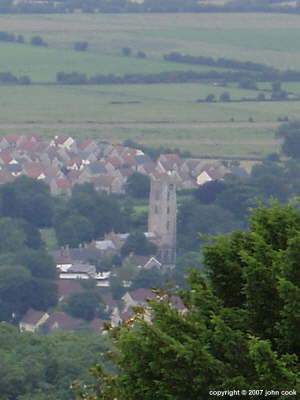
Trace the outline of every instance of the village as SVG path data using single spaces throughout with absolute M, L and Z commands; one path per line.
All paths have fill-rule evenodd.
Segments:
M 151 181 L 151 188 L 149 202 L 148 231 L 144 233 L 146 239 L 155 244 L 158 250 L 155 254 L 144 256 L 131 253 L 122 261 L 122 267 L 131 266 L 137 270 L 165 271 L 176 266 L 176 190 L 191 189 L 210 181 L 222 179 L 225 174 L 229 172 L 239 175 L 247 174 L 243 168 L 236 166 L 229 167 L 217 161 L 211 162 L 199 158 L 183 158 L 176 154 L 162 154 L 154 161 L 141 150 L 120 145 L 113 145 L 106 142 L 96 142 L 92 140 L 76 140 L 69 136 L 56 136 L 50 140 L 37 136 L 7 135 L 0 140 L 0 184 L 10 183 L 19 176 L 23 175 L 48 183 L 52 196 L 70 196 L 74 184 L 92 183 L 97 192 L 111 194 L 124 194 L 128 177 L 135 172 L 147 175 Z M 131 281 L 123 280 L 124 293 L 120 299 L 113 298 L 110 288 L 110 279 L 113 273 L 111 268 L 98 268 L 94 265 L 97 261 L 119 256 L 121 250 L 130 233 L 119 233 L 111 232 L 98 240 L 83 244 L 76 248 L 65 246 L 55 249 L 51 253 L 57 269 L 58 307 L 52 312 L 29 309 L 19 324 L 20 329 L 33 332 L 50 332 L 54 330 L 75 331 L 84 327 L 97 332 L 105 332 L 106 323 L 116 327 L 131 316 L 133 308 L 138 305 L 147 307 L 147 299 L 157 297 L 150 288 L 131 288 Z M 67 315 L 62 306 L 68 297 L 83 290 L 82 281 L 95 281 L 95 287 L 104 303 L 104 318 L 95 317 L 89 322 Z M 177 296 L 173 296 L 172 301 L 175 307 L 182 313 L 186 308 Z

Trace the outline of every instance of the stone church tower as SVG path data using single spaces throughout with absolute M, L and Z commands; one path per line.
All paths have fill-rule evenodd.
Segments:
M 149 205 L 148 226 L 148 231 L 153 232 L 159 237 L 159 251 L 158 255 L 159 261 L 166 266 L 175 266 L 176 256 L 176 179 L 174 175 L 171 173 L 161 175 L 159 178 L 151 178 L 151 184 Z

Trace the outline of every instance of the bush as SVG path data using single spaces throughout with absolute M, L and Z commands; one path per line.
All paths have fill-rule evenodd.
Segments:
M 39 36 L 33 36 L 30 41 L 31 45 L 38 46 L 48 47 L 48 44 Z
M 142 59 L 146 58 L 146 53 L 142 51 L 138 51 L 137 53 L 137 57 Z
M 88 42 L 84 41 L 85 42 L 75 42 L 74 45 L 74 50 L 79 51 L 86 51 L 88 47 Z
M 122 55 L 125 56 L 130 56 L 132 52 L 132 50 L 130 48 L 126 47 L 124 48 L 122 48 Z
M 220 95 L 219 100 L 222 102 L 229 102 L 230 100 L 230 96 L 229 92 L 224 92 Z

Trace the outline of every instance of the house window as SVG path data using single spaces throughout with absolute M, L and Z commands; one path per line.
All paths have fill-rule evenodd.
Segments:
M 168 190 L 167 195 L 167 201 L 171 200 L 170 199 L 170 192 Z
M 167 231 L 169 231 L 170 227 L 170 223 L 168 220 L 166 226 Z
M 170 214 L 170 207 L 167 207 L 167 214 Z
M 169 184 L 169 190 L 173 190 L 174 186 L 174 184 Z
M 158 214 L 158 206 L 155 206 L 155 211 L 154 209 L 155 214 Z
M 161 191 L 157 190 L 155 192 L 155 199 L 158 200 L 160 199 L 160 192 Z

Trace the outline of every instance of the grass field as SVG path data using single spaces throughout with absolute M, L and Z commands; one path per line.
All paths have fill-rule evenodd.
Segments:
M 48 123 L 86 123 L 90 122 L 107 123 L 146 123 L 150 124 L 156 122 L 184 123 L 205 122 L 225 122 L 233 119 L 237 122 L 247 122 L 250 116 L 257 122 L 276 122 L 278 117 L 287 115 L 291 118 L 296 118 L 299 113 L 299 102 L 261 102 L 197 103 L 195 99 L 204 97 L 210 92 L 215 93 L 217 97 L 224 90 L 228 91 L 233 99 L 242 96 L 255 97 L 255 92 L 251 91 L 227 88 L 214 87 L 200 84 L 163 84 L 159 85 L 119 85 L 97 86 L 70 86 L 42 85 L 20 86 L 0 86 L 0 119 L 1 123 L 34 121 Z
M 148 74 L 169 71 L 181 71 L 179 70 L 204 71 L 211 70 L 211 67 L 201 66 L 187 66 L 183 64 L 177 64 L 156 59 L 139 59 L 135 57 L 130 57 L 102 54 L 98 54 L 95 52 L 78 52 L 67 49 L 47 48 L 21 44 L 0 42 L 1 59 L 0 62 L 0 71 L 5 72 L 9 71 L 17 76 L 27 75 L 31 78 L 33 82 L 55 82 L 57 72 L 79 72 L 87 74 L 88 77 L 92 75 L 101 74 L 107 75 L 110 74 L 122 75 L 130 73 L 143 73 Z M 217 69 L 220 71 L 225 69 Z
M 143 144 L 154 146 L 162 145 L 191 151 L 194 155 L 240 155 L 244 157 L 262 156 L 278 149 L 278 142 L 273 139 L 278 116 L 297 117 L 300 102 L 256 103 L 252 102 L 234 103 L 217 103 L 211 104 L 195 102 L 196 97 L 204 97 L 211 89 L 210 85 L 172 84 L 168 85 L 113 85 L 97 87 L 93 86 L 52 86 L 34 85 L 26 87 L 18 86 L 0 87 L 1 98 L 0 103 L 0 134 L 4 135 L 12 132 L 42 134 L 48 136 L 64 133 L 79 137 L 89 137 L 119 143 L 129 138 Z M 251 95 L 252 91 L 226 88 L 232 96 Z M 215 95 L 225 88 L 215 87 Z M 255 122 L 248 122 L 250 116 Z
M 130 47 L 134 51 L 143 50 L 151 57 L 161 58 L 162 54 L 172 51 L 179 51 L 189 54 L 219 57 L 225 57 L 262 62 L 282 68 L 300 69 L 300 43 L 298 39 L 300 30 L 300 16 L 285 14 L 237 14 L 211 14 L 104 14 L 42 15 L 0 15 L 0 22 L 1 30 L 22 34 L 28 39 L 34 35 L 40 35 L 49 43 L 50 47 L 65 49 L 71 49 L 75 41 L 87 40 L 90 44 L 89 51 L 95 53 L 118 55 L 123 47 Z
M 190 151 L 195 155 L 261 157 L 278 149 L 279 143 L 273 139 L 278 117 L 298 118 L 300 102 L 261 102 L 197 103 L 196 99 L 203 99 L 211 92 L 218 98 L 222 92 L 229 91 L 232 100 L 256 97 L 258 92 L 229 87 L 217 87 L 212 84 L 162 84 L 157 85 L 61 86 L 52 85 L 0 86 L 0 135 L 13 132 L 51 135 L 64 133 L 79 137 L 88 137 L 107 140 L 117 143 L 129 138 L 141 143 L 153 146 L 163 145 Z M 300 16 L 284 14 L 151 14 L 112 15 L 74 14 L 70 15 L 0 15 L 1 30 L 24 35 L 27 43 L 33 35 L 39 35 L 49 44 L 49 48 L 38 48 L 28 45 L 11 44 L 0 42 L 1 56 L 0 71 L 10 71 L 17 75 L 28 75 L 36 82 L 53 82 L 58 71 L 70 72 L 74 71 L 83 72 L 89 76 L 95 74 L 152 73 L 171 70 L 204 70 L 208 68 L 167 62 L 162 61 L 162 55 L 171 51 L 178 51 L 188 54 L 231 58 L 261 62 L 278 67 L 300 69 L 300 43 L 297 38 L 300 31 Z M 135 55 L 138 50 L 146 51 L 147 58 L 143 60 L 119 55 L 123 47 L 130 47 Z M 75 41 L 89 41 L 88 52 L 80 53 L 72 50 Z M 300 84 L 283 84 L 283 89 L 300 94 Z M 261 84 L 259 89 L 270 89 L 270 84 Z

